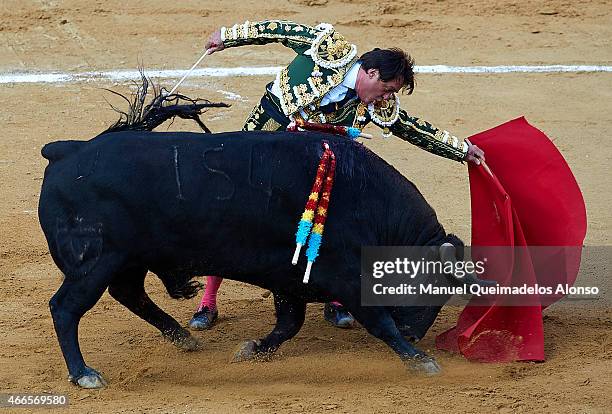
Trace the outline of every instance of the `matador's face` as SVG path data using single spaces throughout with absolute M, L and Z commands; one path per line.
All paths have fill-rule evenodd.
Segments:
M 378 69 L 369 69 L 366 71 L 360 68 L 357 78 L 355 89 L 360 100 L 365 104 L 369 104 L 371 103 L 389 99 L 402 88 L 403 84 L 402 79 L 398 78 L 385 82 L 380 79 L 380 75 Z

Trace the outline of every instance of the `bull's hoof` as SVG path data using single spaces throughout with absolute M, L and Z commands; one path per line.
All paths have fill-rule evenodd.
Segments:
M 175 346 L 180 349 L 188 352 L 193 351 L 197 351 L 201 349 L 202 345 L 200 341 L 196 338 L 190 335 L 183 336 L 176 338 L 169 338 Z
M 419 374 L 430 376 L 439 374 L 441 372 L 441 368 L 434 358 L 424 355 L 418 355 L 411 358 L 406 358 L 404 362 L 409 370 L 414 373 Z
M 89 367 L 85 367 L 83 373 L 77 377 L 69 376 L 69 380 L 76 385 L 82 388 L 91 389 L 97 389 L 106 387 L 107 383 L 99 372 L 94 369 Z
M 240 344 L 237 351 L 235 353 L 232 362 L 239 362 L 251 360 L 255 360 L 260 358 L 261 353 L 257 351 L 260 344 L 260 340 L 249 340 Z

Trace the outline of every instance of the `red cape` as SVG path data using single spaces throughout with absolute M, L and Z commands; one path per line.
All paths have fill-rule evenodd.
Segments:
M 574 284 L 580 263 L 580 251 L 586 232 L 586 212 L 583 198 L 574 176 L 560 153 L 547 137 L 521 117 L 468 138 L 471 142 L 484 150 L 492 176 L 484 168 L 469 164 L 472 218 L 472 256 L 478 256 L 478 248 L 485 246 L 557 246 L 533 257 L 526 255 L 498 255 L 488 261 L 484 277 L 515 286 L 540 283 L 550 285 L 554 282 Z M 507 306 L 502 299 L 486 306 L 473 306 L 473 300 L 464 308 L 455 327 L 439 335 L 436 339 L 437 348 L 462 353 L 467 359 L 491 362 L 530 360 L 540 361 L 545 360 L 542 309 L 551 302 L 550 297 L 547 302 L 536 306 Z

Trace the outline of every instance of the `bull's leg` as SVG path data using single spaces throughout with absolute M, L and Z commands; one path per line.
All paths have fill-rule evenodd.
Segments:
M 295 336 L 299 331 L 304 323 L 306 307 L 306 302 L 289 296 L 274 294 L 274 300 L 277 320 L 274 328 L 271 333 L 261 340 L 252 340 L 244 342 L 236 353 L 234 357 L 235 362 L 262 357 L 269 356 L 275 352 L 280 346 L 284 342 Z
M 199 344 L 197 340 L 173 318 L 157 306 L 150 298 L 145 291 L 144 286 L 144 281 L 147 273 L 147 269 L 134 269 L 117 274 L 109 286 L 109 294 L 115 299 L 135 314 L 155 327 L 161 332 L 164 337 L 171 341 L 178 347 L 184 350 L 191 351 L 199 348 Z
M 78 325 L 81 318 L 100 298 L 112 279 L 114 273 L 121 265 L 120 259 L 110 256 L 99 259 L 95 268 L 87 274 L 79 277 L 72 275 L 67 275 L 59 289 L 51 299 L 49 304 L 56 333 L 63 356 L 67 365 L 71 382 L 85 388 L 100 388 L 106 385 L 100 373 L 85 364 L 78 342 Z
M 416 343 L 422 339 L 433 324 L 441 308 L 438 306 L 409 306 L 405 307 L 399 306 L 390 310 L 392 316 L 401 334 L 411 342 Z
M 390 314 L 385 308 L 377 307 L 365 307 L 357 306 L 349 309 L 358 322 L 362 324 L 369 333 L 385 342 L 390 347 L 394 350 L 411 371 L 432 375 L 440 372 L 440 367 L 434 359 L 415 347 L 403 337 Z

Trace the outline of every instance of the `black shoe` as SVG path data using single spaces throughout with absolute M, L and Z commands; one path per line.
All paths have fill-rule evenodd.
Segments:
M 201 310 L 195 313 L 192 318 L 189 322 L 189 328 L 193 330 L 205 330 L 210 329 L 218 317 L 218 311 L 216 310 L 210 311 L 208 307 L 203 307 Z
M 324 309 L 324 319 L 336 327 L 346 329 L 354 327 L 355 321 L 353 317 L 343 306 L 330 303 L 326 303 Z

